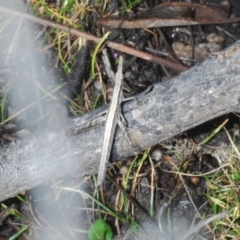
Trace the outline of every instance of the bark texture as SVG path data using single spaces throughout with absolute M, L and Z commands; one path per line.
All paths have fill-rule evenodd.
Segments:
M 239 109 L 240 97 L 240 86 L 239 81 L 240 70 L 239 66 L 240 52 L 240 41 L 229 48 L 215 55 L 199 65 L 166 82 L 154 85 L 150 92 L 138 95 L 136 99 L 122 105 L 125 118 L 128 122 L 128 130 L 133 143 L 139 151 L 143 150 L 173 136 L 219 116 Z M 68 119 L 67 123 L 55 128 L 33 133 L 27 137 L 12 143 L 0 150 L 0 189 L 1 193 L 0 201 L 15 195 L 19 192 L 68 174 L 90 174 L 97 173 L 101 151 L 104 131 L 104 121 L 96 120 L 98 115 L 107 108 L 102 107 L 81 117 Z M 112 155 L 112 161 L 116 161 L 134 154 L 121 131 L 117 129 Z M 91 128 L 85 128 L 92 121 Z

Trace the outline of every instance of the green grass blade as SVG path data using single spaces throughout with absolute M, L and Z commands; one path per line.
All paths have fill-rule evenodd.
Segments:
M 104 35 L 100 40 L 96 46 L 96 48 L 94 50 L 93 55 L 91 61 L 91 74 L 94 75 L 95 75 L 95 73 L 94 64 L 96 60 L 96 56 L 101 46 L 108 36 L 109 36 L 110 32 L 110 31 L 105 34 Z

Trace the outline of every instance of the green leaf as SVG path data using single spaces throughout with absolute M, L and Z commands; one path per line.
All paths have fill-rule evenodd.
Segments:
M 99 219 L 95 221 L 89 229 L 88 232 L 88 239 L 91 240 L 111 240 L 113 235 L 110 227 L 106 222 L 106 221 L 102 219 Z

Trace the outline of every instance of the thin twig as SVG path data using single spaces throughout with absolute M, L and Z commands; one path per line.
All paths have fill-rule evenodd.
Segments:
M 112 100 L 107 114 L 107 117 L 105 125 L 105 130 L 104 134 L 102 152 L 101 156 L 99 169 L 98 174 L 97 185 L 99 186 L 103 183 L 105 176 L 106 171 L 110 156 L 113 143 L 117 124 L 119 115 L 121 101 L 122 99 L 122 72 L 123 58 L 124 57 L 120 56 L 118 70 L 116 74 L 115 86 L 114 87 Z
M 169 19 L 152 17 L 152 18 L 139 19 L 135 19 L 130 21 L 127 21 L 127 19 L 107 18 L 100 19 L 96 22 L 99 24 L 108 27 L 112 29 L 128 29 L 149 28 L 170 27 L 181 26 L 188 26 L 205 25 L 220 24 L 224 24 L 238 22 L 240 21 L 240 17 L 233 18 L 219 19 L 215 20 L 209 19 L 195 20 L 180 18 L 176 19 Z
M 203 227 L 207 225 L 216 220 L 228 217 L 230 215 L 228 211 L 223 211 L 225 212 L 222 212 L 218 214 L 213 215 L 213 216 L 201 221 L 192 228 L 187 231 L 180 239 L 181 240 L 185 240 L 189 238 L 190 236 L 198 231 Z
M 106 178 L 111 181 L 114 186 L 120 191 L 121 191 L 126 198 L 137 208 L 139 212 L 140 212 L 147 217 L 148 220 L 152 223 L 157 226 L 156 222 L 155 222 L 154 218 L 151 217 L 143 208 L 130 194 L 125 191 L 123 187 L 118 184 L 113 178 L 114 177 L 110 176 L 107 172 L 106 174 Z
M 50 20 L 34 16 L 33 15 L 18 11 L 7 8 L 0 6 L 0 12 L 8 14 L 13 15 L 16 17 L 18 17 L 34 21 L 40 24 L 45 25 L 56 28 L 63 31 L 67 32 L 76 36 L 81 37 L 87 40 L 92 41 L 97 44 L 100 40 L 100 38 L 93 35 L 68 26 L 66 25 L 60 24 Z M 173 62 L 153 55 L 121 44 L 110 41 L 107 41 L 106 44 L 107 46 L 119 51 L 138 57 L 148 61 L 151 61 L 167 67 L 173 69 L 178 72 L 182 72 L 187 70 L 190 68 L 181 64 Z

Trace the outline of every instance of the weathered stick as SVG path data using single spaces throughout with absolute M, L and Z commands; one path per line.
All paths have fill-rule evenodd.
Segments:
M 107 168 L 110 156 L 115 134 L 115 132 L 120 115 L 120 107 L 122 99 L 122 94 L 123 76 L 122 72 L 123 58 L 124 57 L 120 56 L 119 61 L 118 70 L 116 74 L 115 86 L 114 87 L 113 94 L 109 109 L 106 117 L 105 130 L 104 134 L 102 150 L 99 168 L 98 173 L 97 185 L 100 186 L 103 182 L 105 178 Z
M 135 101 L 126 102 L 123 106 L 123 112 L 128 124 L 129 136 L 134 144 L 139 150 L 143 150 L 173 136 L 219 116 L 234 111 L 238 111 L 240 99 L 240 86 L 239 82 L 240 70 L 239 66 L 240 52 L 240 41 L 231 47 L 208 59 L 200 65 L 194 67 L 190 70 L 168 81 L 154 85 L 153 90 L 146 94 L 139 95 Z M 104 132 L 104 123 L 95 126 L 91 129 L 87 129 L 83 132 L 80 132 L 81 126 L 97 118 L 96 114 L 106 109 L 106 107 L 104 107 L 78 118 L 72 118 L 66 123 L 57 128 L 33 133 L 28 137 L 10 144 L 0 150 L 0 190 L 1 192 L 0 201 L 8 198 L 23 190 L 29 189 L 40 184 L 57 178 L 67 174 L 90 174 L 97 173 L 101 151 Z M 112 161 L 116 161 L 132 155 L 132 148 L 128 146 L 128 142 L 122 134 L 122 132 L 117 129 L 112 155 Z

